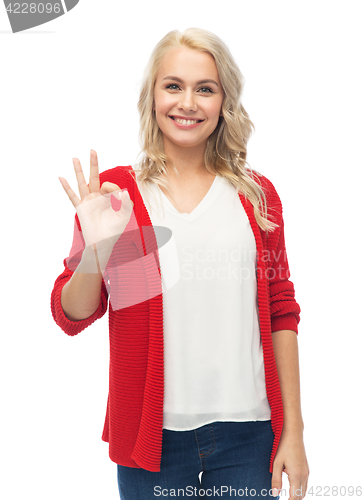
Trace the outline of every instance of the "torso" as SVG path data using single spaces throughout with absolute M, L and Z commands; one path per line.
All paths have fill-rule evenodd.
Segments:
M 215 179 L 215 175 L 208 172 L 206 174 L 195 179 L 190 179 L 187 181 L 177 181 L 174 179 L 170 179 L 170 186 L 169 186 L 174 197 L 174 201 L 171 197 L 170 193 L 162 186 L 158 185 L 162 192 L 176 209 L 181 213 L 190 213 L 199 205 L 206 195 L 211 187 Z

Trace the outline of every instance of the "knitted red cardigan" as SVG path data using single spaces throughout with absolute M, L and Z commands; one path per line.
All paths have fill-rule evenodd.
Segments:
M 65 316 L 61 304 L 61 290 L 70 278 L 80 259 L 84 246 L 80 224 L 76 213 L 74 235 L 70 258 L 63 260 L 65 269 L 56 280 L 51 295 L 51 312 L 56 323 L 67 335 L 74 336 L 104 315 L 107 309 L 110 290 L 110 280 L 117 278 L 121 264 L 133 261 L 136 266 L 129 281 L 124 276 L 119 280 L 114 300 L 110 295 L 109 313 L 110 359 L 108 400 L 102 440 L 109 443 L 109 458 L 117 464 L 156 472 L 160 471 L 162 444 L 164 387 L 163 339 L 163 301 L 156 239 L 153 229 L 145 230 L 152 224 L 133 176 L 133 168 L 120 166 L 100 173 L 100 184 L 107 181 L 117 184 L 122 189 L 127 188 L 131 199 L 134 203 L 134 231 L 126 230 L 115 246 L 104 275 L 99 306 L 93 315 L 81 321 L 71 321 Z M 273 232 L 266 233 L 260 229 L 255 219 L 252 205 L 243 194 L 238 194 L 249 219 L 256 240 L 257 258 L 257 283 L 259 320 L 265 371 L 266 391 L 271 410 L 271 420 L 274 438 L 270 462 L 270 473 L 280 439 L 283 423 L 283 410 L 280 387 L 273 349 L 272 332 L 280 330 L 292 330 L 297 333 L 300 309 L 295 299 L 294 288 L 290 276 L 285 247 L 282 208 L 279 197 L 272 183 L 263 176 L 254 175 L 266 194 L 269 218 L 278 225 Z M 127 307 L 114 307 L 120 298 L 132 295 L 142 297 Z M 119 209 L 118 204 L 113 202 L 114 209 Z M 157 260 L 159 273 L 155 272 Z M 145 289 L 148 293 L 143 297 Z

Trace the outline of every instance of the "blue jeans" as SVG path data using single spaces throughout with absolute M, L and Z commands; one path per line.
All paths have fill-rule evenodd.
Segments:
M 121 500 L 144 500 L 212 497 L 210 498 L 262 498 L 280 498 L 272 495 L 271 479 L 272 475 L 268 470 L 274 437 L 270 420 L 266 421 L 228 422 L 214 422 L 190 431 L 175 431 L 163 429 L 161 468 L 160 472 L 153 472 L 143 469 L 117 465 L 118 486 Z M 202 471 L 201 481 L 198 477 Z

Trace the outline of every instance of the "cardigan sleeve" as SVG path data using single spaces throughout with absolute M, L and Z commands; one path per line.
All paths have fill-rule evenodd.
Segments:
M 63 310 L 61 303 L 61 293 L 64 286 L 71 278 L 80 261 L 85 245 L 80 225 L 77 214 L 75 216 L 73 241 L 69 257 L 63 260 L 63 264 L 65 269 L 56 279 L 51 295 L 51 310 L 53 318 L 57 325 L 68 335 L 73 336 L 79 333 L 105 314 L 108 303 L 108 292 L 105 285 L 104 280 L 102 280 L 100 303 L 96 311 L 89 317 L 82 320 L 74 321 L 67 318 Z
M 281 201 L 274 187 L 271 182 L 264 178 L 266 189 L 266 193 L 268 209 L 268 217 L 279 226 L 266 237 L 267 244 L 266 251 L 267 272 L 270 302 L 271 330 L 273 332 L 281 330 L 291 330 L 298 333 L 298 324 L 300 320 L 300 307 L 295 298 L 295 291 L 294 286 L 290 278 L 290 272 L 285 243 L 283 213 Z
M 295 299 L 295 293 L 294 286 L 290 279 L 290 273 L 285 245 L 283 217 L 279 229 L 279 233 L 278 244 L 276 249 L 271 250 L 270 270 L 268 282 L 270 292 L 271 326 L 272 332 L 283 330 L 292 330 L 298 333 L 298 324 L 300 320 L 300 308 Z

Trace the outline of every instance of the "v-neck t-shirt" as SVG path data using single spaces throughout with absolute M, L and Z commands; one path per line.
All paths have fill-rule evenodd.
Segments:
M 191 430 L 215 421 L 246 421 L 271 420 L 271 413 L 266 391 L 263 356 L 258 315 L 256 273 L 256 243 L 248 218 L 234 186 L 222 176 L 216 176 L 207 194 L 191 213 L 180 213 L 172 204 L 157 185 L 151 182 L 146 186 L 136 181 L 153 226 L 168 228 L 171 232 L 171 238 L 160 246 L 156 230 L 162 282 L 163 300 L 164 350 L 164 397 L 163 428 L 176 431 Z

